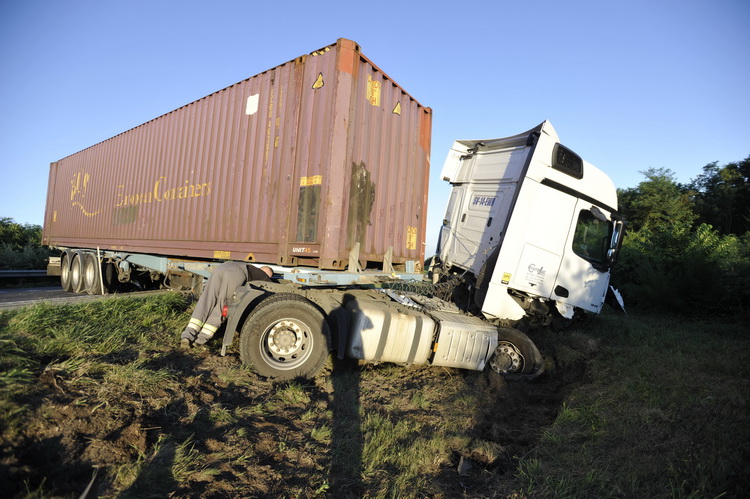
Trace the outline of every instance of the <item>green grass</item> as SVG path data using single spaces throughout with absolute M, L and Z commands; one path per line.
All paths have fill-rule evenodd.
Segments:
M 534 452 L 519 464 L 518 476 L 524 481 L 524 489 L 537 497 L 700 497 L 737 496 L 748 483 L 748 459 L 750 455 L 750 413 L 747 408 L 750 377 L 748 367 L 750 339 L 746 325 L 688 321 L 663 316 L 633 317 L 602 316 L 585 330 L 602 341 L 602 351 L 590 364 L 590 382 L 576 387 L 568 397 L 551 427 L 547 429 Z
M 119 399 L 125 395 L 137 402 L 160 392 L 174 382 L 174 375 L 164 370 L 152 370 L 146 366 L 153 358 L 148 352 L 156 353 L 172 340 L 167 332 L 177 331 L 185 323 L 187 301 L 179 294 L 164 294 L 150 299 L 122 297 L 74 305 L 54 305 L 43 303 L 16 310 L 0 312 L 0 424 L 10 434 L 23 423 L 22 418 L 26 413 L 29 399 L 37 392 L 42 393 L 46 385 L 37 381 L 44 380 L 62 393 L 88 392 L 72 402 L 78 405 L 93 404 L 93 408 L 98 409 L 109 404 L 110 399 Z
M 750 418 L 748 414 L 750 333 L 744 325 L 658 316 L 598 316 L 555 338 L 556 350 L 545 359 L 550 373 L 535 383 L 506 384 L 480 373 L 441 368 L 361 365 L 333 360 L 330 370 L 314 380 L 274 384 L 257 376 L 234 357 L 218 357 L 218 341 L 192 353 L 177 350 L 179 334 L 190 315 L 189 303 L 176 293 L 143 298 L 120 297 L 77 305 L 38 305 L 0 314 L 0 450 L 8 466 L 0 471 L 0 480 L 15 484 L 11 497 L 78 497 L 98 468 L 95 495 L 107 497 L 225 496 L 244 497 L 676 497 L 737 497 L 747 488 L 750 451 Z M 551 413 L 529 426 L 529 404 Z M 470 465 L 459 474 L 460 462 Z M 563 392 L 550 393 L 550 385 Z

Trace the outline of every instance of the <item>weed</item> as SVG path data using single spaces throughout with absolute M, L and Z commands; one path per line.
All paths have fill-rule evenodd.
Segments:
M 228 425 L 236 423 L 237 419 L 235 413 L 234 415 L 232 410 L 224 407 L 220 404 L 213 404 L 210 409 L 209 420 L 213 423 L 219 425 Z
M 517 466 L 516 475 L 523 483 L 525 492 L 528 493 L 538 488 L 538 484 L 543 480 L 543 472 L 542 461 L 537 458 L 528 458 L 520 461 Z
M 131 394 L 143 398 L 147 398 L 161 393 L 172 384 L 176 382 L 174 375 L 166 369 L 152 370 L 144 367 L 145 360 L 138 360 L 129 364 L 123 365 L 110 365 L 109 369 L 104 376 L 99 394 L 102 398 L 113 397 L 121 397 L 125 394 Z
M 267 413 L 267 407 L 265 403 L 261 402 L 257 402 L 251 404 L 239 406 L 234 408 L 234 417 L 239 420 L 250 418 L 250 417 L 262 415 Z
M 418 409 L 423 410 L 430 408 L 430 400 L 426 397 L 424 393 L 419 391 L 412 395 L 410 402 L 412 406 Z
M 323 426 L 313 428 L 313 429 L 310 433 L 310 437 L 314 440 L 318 442 L 325 443 L 330 442 L 332 436 L 332 432 L 331 428 L 327 425 L 321 425 Z
M 227 385 L 233 385 L 242 387 L 251 385 L 253 379 L 249 374 L 247 369 L 243 366 L 234 366 L 217 374 L 218 379 Z
M 305 387 L 298 383 L 291 383 L 277 393 L 277 399 L 288 404 L 294 405 L 298 404 L 302 405 L 306 405 L 310 403 L 310 398 L 308 394 L 305 390 Z
M 218 471 L 209 467 L 205 463 L 205 459 L 204 455 L 195 449 L 194 437 L 191 436 L 176 446 L 174 461 L 171 469 L 172 475 L 177 482 L 183 482 L 192 477 L 199 475 L 216 475 Z

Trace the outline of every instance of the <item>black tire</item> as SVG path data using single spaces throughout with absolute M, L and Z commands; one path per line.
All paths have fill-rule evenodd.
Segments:
M 489 369 L 509 380 L 530 380 L 536 378 L 544 372 L 544 361 L 539 351 L 530 338 L 520 331 L 507 327 L 498 327 L 498 345 L 488 363 Z
M 91 295 L 98 295 L 102 294 L 102 288 L 100 276 L 101 266 L 98 257 L 93 253 L 87 253 L 83 255 L 83 265 L 84 287 L 86 292 Z
M 240 353 L 243 364 L 250 364 L 259 375 L 280 380 L 289 380 L 299 377 L 311 379 L 321 370 L 328 356 L 328 348 L 329 328 L 322 313 L 310 302 L 301 296 L 290 294 L 278 294 L 270 297 L 259 304 L 246 320 L 242 328 L 240 342 Z
M 71 279 L 71 267 L 70 256 L 67 252 L 62 255 L 61 262 L 61 269 L 60 280 L 63 291 L 68 292 L 72 292 L 73 289 Z
M 70 270 L 70 274 L 71 290 L 75 293 L 82 293 L 85 289 L 83 266 L 83 254 L 79 252 L 75 252 L 73 255 Z
M 101 267 L 102 271 L 103 280 L 104 288 L 105 293 L 115 293 L 119 289 L 120 283 L 118 279 L 118 274 L 117 269 L 114 263 L 110 262 L 104 262 Z

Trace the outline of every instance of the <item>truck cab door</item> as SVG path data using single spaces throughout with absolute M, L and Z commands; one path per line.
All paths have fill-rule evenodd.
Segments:
M 551 298 L 559 302 L 597 313 L 601 310 L 609 285 L 613 235 L 615 224 L 610 220 L 611 214 L 595 206 L 591 202 L 578 199 L 576 206 L 577 215 L 573 218 L 560 267 Z

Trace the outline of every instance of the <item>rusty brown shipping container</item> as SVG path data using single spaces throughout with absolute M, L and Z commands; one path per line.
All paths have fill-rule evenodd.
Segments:
M 301 265 L 329 269 L 344 269 L 357 242 L 360 262 L 381 262 L 391 246 L 393 263 L 423 262 L 429 173 L 431 110 L 418 102 L 361 53 L 357 43 L 342 38 L 334 44 L 275 67 L 51 164 L 43 236 L 44 244 L 68 248 L 92 248 L 193 258 L 265 262 L 290 266 Z

